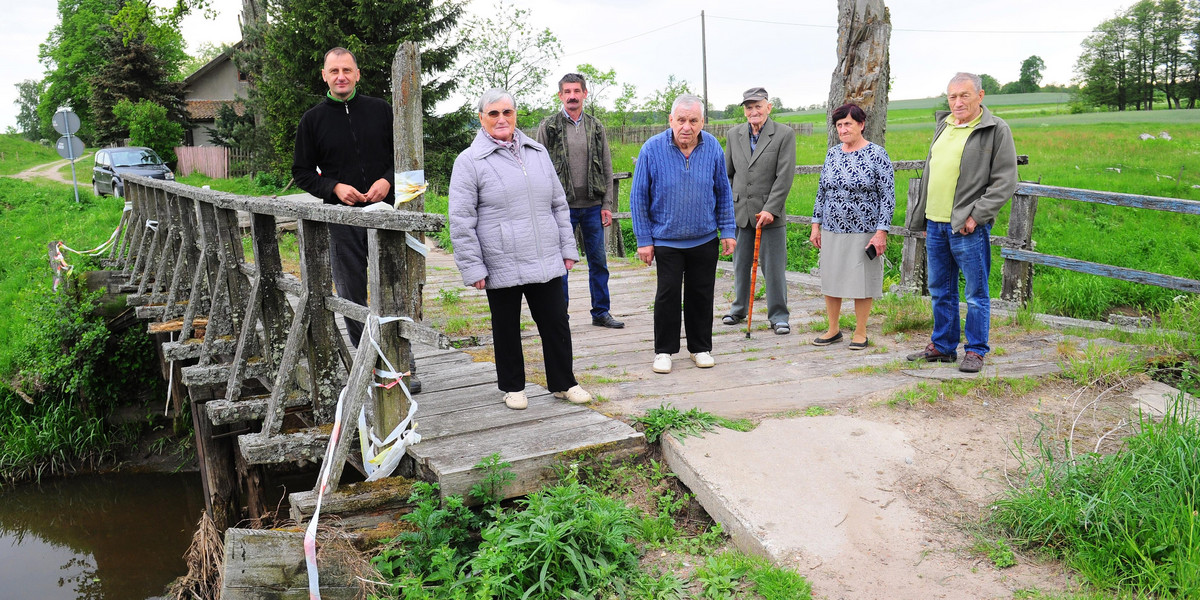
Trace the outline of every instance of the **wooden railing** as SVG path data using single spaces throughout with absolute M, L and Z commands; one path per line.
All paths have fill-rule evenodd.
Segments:
M 1006 236 L 992 236 L 990 241 L 993 246 L 1000 246 L 1003 260 L 1001 299 L 1024 304 L 1031 298 L 1033 266 L 1037 264 L 1200 294 L 1200 281 L 1033 252 L 1033 225 L 1039 197 L 1043 197 L 1200 215 L 1200 202 L 1186 200 L 1048 186 L 1021 181 L 1012 199 Z M 903 237 L 901 265 L 901 288 L 914 293 L 927 294 L 925 231 L 914 232 L 900 226 L 892 226 L 888 234 Z M 624 257 L 626 251 L 619 227 L 614 227 L 608 241 L 609 252 Z M 892 162 L 894 169 L 924 171 L 925 160 Z M 909 180 L 908 197 L 910 211 L 919 191 L 921 180 L 917 177 Z M 796 175 L 820 174 L 821 165 L 797 165 Z M 614 196 L 619 197 L 620 181 L 632 178 L 631 172 L 614 173 Z M 811 216 L 787 215 L 788 224 L 811 225 Z M 614 211 L 614 223 L 630 218 L 630 212 Z M 1028 155 L 1019 155 L 1018 164 L 1028 164 Z
M 425 213 L 421 196 L 395 210 L 366 210 L 318 203 L 234 195 L 131 175 L 124 181 L 128 205 L 108 265 L 127 279 L 127 303 L 137 307 L 138 317 L 152 321 L 152 330 L 171 332 L 172 339 L 162 349 L 165 360 L 195 362 L 178 372 L 190 398 L 208 510 L 221 529 L 238 520 L 235 483 L 247 465 L 322 461 L 340 392 L 344 387 L 342 431 L 331 464 L 329 492 L 335 489 L 355 437 L 358 413 L 365 405 L 376 435 L 382 440 L 408 413 L 408 400 L 399 386 L 377 389 L 374 404 L 366 401 L 379 353 L 403 372 L 411 362 L 411 340 L 446 349 L 449 338 L 421 324 L 421 300 L 425 269 L 422 234 L 444 228 L 445 216 Z M 418 53 L 414 44 L 402 44 L 393 67 L 397 172 L 419 169 L 423 163 Z M 368 306 L 334 296 L 330 255 L 330 224 L 365 227 L 368 235 Z M 284 272 L 275 220 L 280 218 L 295 219 L 300 277 Z M 340 314 L 365 323 L 364 341 L 357 350 L 348 347 L 334 319 Z M 285 414 L 299 411 L 310 428 L 286 433 L 281 429 Z M 248 213 L 252 261 L 245 256 L 238 212 Z M 244 388 L 266 388 L 269 396 L 243 398 Z M 412 319 L 381 323 L 381 316 Z M 241 454 L 232 452 L 233 437 Z

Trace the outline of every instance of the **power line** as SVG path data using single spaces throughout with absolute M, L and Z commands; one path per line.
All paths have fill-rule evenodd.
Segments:
M 597 46 L 587 49 L 569 53 L 562 55 L 565 57 L 589 52 L 628 41 L 676 26 L 686 22 L 698 19 L 698 16 L 692 16 L 670 24 L 638 34 L 625 38 Z
M 897 28 L 893 27 L 892 32 L 938 33 L 985 34 L 1084 34 L 1095 33 L 1095 29 L 1087 30 L 959 30 L 919 29 Z M 763 24 L 795 26 L 822 29 L 836 29 L 838 25 L 819 25 L 815 24 L 740 18 L 714 15 L 708 15 L 710 18 Z

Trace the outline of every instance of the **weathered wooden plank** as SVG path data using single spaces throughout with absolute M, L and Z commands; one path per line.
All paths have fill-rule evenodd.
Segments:
M 402 477 L 389 477 L 375 482 L 361 482 L 347 484 L 335 492 L 326 494 L 322 500 L 322 516 L 335 515 L 342 517 L 365 511 L 391 511 L 397 516 L 410 512 L 414 506 L 408 502 L 414 480 Z M 311 491 L 304 491 L 289 494 L 290 517 L 298 523 L 305 523 L 313 513 L 317 498 L 316 492 Z
M 1024 250 L 1019 250 L 1004 248 L 1001 253 L 1002 258 L 1024 261 L 1084 273 L 1193 293 L 1200 293 L 1200 281 L 1179 277 L 1073 259 Z
M 301 350 L 305 343 L 304 335 L 310 324 L 308 290 L 304 290 L 293 316 L 291 327 L 287 335 L 287 341 L 278 366 L 275 371 L 276 378 L 271 395 L 263 414 L 262 432 L 271 435 L 277 434 L 281 428 L 287 393 L 286 378 L 292 373 L 299 361 Z
M 306 287 L 305 311 L 309 318 L 308 327 L 302 331 L 306 337 L 296 341 L 289 333 L 289 345 L 296 343 L 306 343 L 308 351 L 309 373 L 314 413 L 319 423 L 331 422 L 339 393 L 344 379 L 339 353 L 341 334 L 334 320 L 334 315 L 324 308 L 323 300 L 333 289 L 332 274 L 329 262 L 330 236 L 328 226 L 324 223 L 308 220 L 300 220 L 297 225 L 301 278 Z
M 447 349 L 451 347 L 451 338 L 445 334 L 422 323 L 402 321 L 395 324 L 399 329 L 399 336 L 414 342 L 441 349 Z M 325 309 L 365 323 L 369 317 L 371 309 L 337 296 L 328 295 L 323 298 Z
M 394 231 L 438 232 L 445 226 L 445 215 L 404 211 L 366 211 L 356 208 L 291 200 L 284 198 L 250 197 L 199 189 L 179 183 L 136 177 L 137 182 L 151 189 L 159 189 L 198 199 L 217 208 L 298 219 L 305 219 Z
M 528 494 L 553 481 L 555 476 L 552 467 L 590 453 L 600 454 L 618 460 L 643 452 L 645 448 L 643 435 L 625 424 L 591 411 L 513 425 L 502 434 L 461 435 L 438 439 L 411 446 L 407 452 L 416 459 L 418 472 L 436 478 L 440 485 L 442 495 L 466 495 L 471 487 L 482 479 L 483 473 L 473 467 L 482 459 L 495 453 L 511 464 L 516 478 L 505 490 L 506 498 Z
M 892 161 L 894 171 L 910 170 L 923 171 L 926 160 L 903 160 L 901 161 Z M 820 174 L 823 165 L 798 165 L 796 168 L 796 175 L 813 175 Z M 1029 155 L 1017 155 L 1017 165 L 1025 165 L 1029 164 Z M 1018 193 L 1027 193 L 1023 192 L 1018 191 Z
M 189 386 L 198 385 L 225 385 L 229 378 L 231 366 L 227 363 L 213 365 L 185 367 L 182 371 L 182 383 Z M 242 381 L 256 379 L 266 385 L 270 384 L 273 371 L 268 364 L 256 358 L 248 361 L 243 372 Z
M 307 573 L 303 549 L 303 531 L 254 530 L 231 528 L 226 531 L 224 549 L 224 570 L 220 595 L 223 600 L 309 600 Z M 339 560 L 326 560 L 319 563 L 321 596 L 329 600 L 353 600 L 359 594 L 353 573 Z
M 188 340 L 165 343 L 161 346 L 165 360 L 186 360 L 199 358 L 203 349 L 203 344 L 201 340 L 194 338 Z M 235 349 L 235 341 L 228 338 L 213 341 L 212 349 L 217 354 L 231 354 Z
M 927 279 L 927 259 L 925 241 L 924 237 L 917 237 L 905 237 L 903 241 L 901 264 L 901 287 L 909 293 L 923 296 L 928 294 Z M 912 211 L 917 199 L 921 182 L 920 178 L 914 178 L 909 180 L 907 207 L 906 215 Z
M 135 315 L 139 320 L 160 321 L 164 318 L 165 312 L 165 306 L 158 304 L 160 305 L 144 306 L 135 306 Z
M 213 424 L 226 424 L 247 421 L 254 421 L 263 419 L 267 413 L 271 396 L 253 396 L 234 401 L 227 399 L 211 400 L 204 405 Z M 295 391 L 282 397 L 280 405 L 284 409 L 310 406 L 306 395 Z
M 1117 206 L 1131 207 L 1187 214 L 1200 215 L 1200 201 L 1122 193 L 1077 189 L 1044 185 L 1028 182 L 1023 182 L 1018 184 L 1016 193 L 1031 196 L 1046 197 Z
M 463 411 L 479 410 L 489 407 L 503 406 L 503 392 L 498 390 L 493 376 L 493 380 L 471 386 L 434 392 L 428 395 L 422 392 L 418 417 L 424 424 L 432 419 L 437 420 L 451 418 L 446 415 Z M 539 418 L 540 413 L 536 408 L 549 403 L 550 394 L 543 388 L 534 384 L 528 384 L 525 389 L 532 410 L 516 411 L 517 415 L 532 415 L 524 418 Z M 488 425 L 475 423 L 473 427 L 484 428 Z M 477 420 L 471 416 L 470 421 Z M 452 417 L 457 418 L 462 415 Z
M 1037 196 L 1017 195 L 1013 196 L 1007 232 L 1010 240 L 1025 249 L 1032 249 L 1032 233 L 1037 207 Z M 1005 258 L 1002 270 L 1002 287 L 1001 298 L 1006 301 L 1017 302 L 1024 306 L 1032 296 L 1032 284 L 1033 272 L 1032 263 Z
M 493 388 L 487 396 L 477 396 L 473 405 L 433 414 L 418 410 L 417 417 L 420 435 L 433 439 L 459 435 L 485 435 L 489 432 L 496 435 L 505 436 L 509 428 L 520 423 L 539 421 L 585 411 L 592 413 L 591 409 L 560 400 L 547 393 L 529 398 L 530 404 L 526 410 L 511 410 L 503 403 L 502 395 Z M 422 403 L 420 407 L 424 409 L 426 405 Z
M 273 435 L 262 433 L 243 435 L 237 438 L 240 450 L 245 460 L 251 464 L 280 464 L 301 461 L 319 464 L 322 460 L 330 438 L 328 427 L 316 429 L 308 429 L 296 432 Z M 357 437 L 349 436 L 356 444 Z

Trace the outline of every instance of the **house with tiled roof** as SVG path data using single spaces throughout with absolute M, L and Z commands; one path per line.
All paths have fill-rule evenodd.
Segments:
M 242 47 L 240 41 L 184 79 L 184 95 L 185 107 L 192 126 L 186 131 L 184 145 L 189 146 L 212 146 L 207 129 L 213 127 L 219 110 L 224 105 L 231 105 L 241 115 L 245 109 L 244 100 L 248 94 L 248 82 L 246 76 L 238 70 L 232 59 L 233 53 Z

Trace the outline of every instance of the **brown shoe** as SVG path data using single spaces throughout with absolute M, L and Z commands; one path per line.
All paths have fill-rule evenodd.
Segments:
M 984 362 L 984 357 L 977 353 L 972 351 L 967 351 L 959 368 L 960 372 L 973 373 L 977 373 L 982 369 Z
M 918 352 L 907 355 L 906 359 L 909 361 L 918 361 L 923 360 L 929 362 L 956 362 L 957 356 L 955 352 L 948 354 L 943 353 L 938 350 L 931 341 L 923 351 Z

